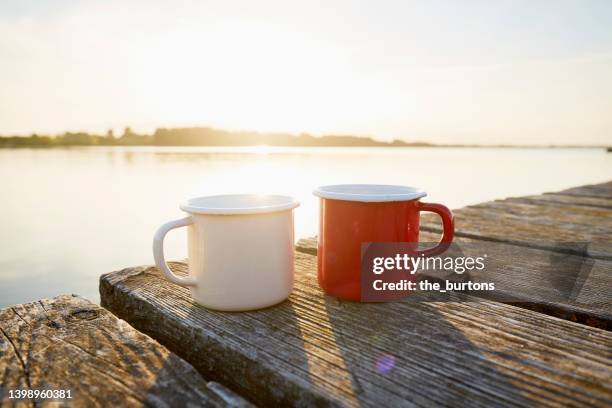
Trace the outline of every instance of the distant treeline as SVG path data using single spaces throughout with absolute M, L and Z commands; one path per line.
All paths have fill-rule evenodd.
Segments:
M 163 146 L 244 146 L 259 145 L 282 146 L 430 146 L 431 144 L 419 142 L 409 143 L 398 140 L 389 143 L 378 141 L 368 137 L 358 137 L 346 135 L 332 135 L 317 137 L 307 134 L 296 135 L 281 133 L 263 133 L 248 131 L 228 131 L 205 127 L 196 127 L 192 128 L 176 128 L 172 129 L 160 128 L 155 131 L 153 135 L 139 134 L 134 133 L 130 128 L 125 128 L 124 133 L 116 138 L 111 129 L 104 135 L 99 135 L 82 132 L 75 133 L 67 132 L 61 135 L 52 136 L 33 134 L 28 137 L 20 136 L 0 137 L 0 147 L 44 147 L 77 146 L 129 146 L 140 145 Z
M 132 145 L 151 145 L 153 138 L 149 135 L 140 135 L 133 132 L 127 127 L 120 137 L 115 137 L 111 129 L 104 135 L 99 135 L 82 132 L 67 132 L 61 135 L 53 136 L 33 134 L 28 137 L 18 136 L 0 137 L 0 147 L 50 147 L 73 146 L 99 146 Z

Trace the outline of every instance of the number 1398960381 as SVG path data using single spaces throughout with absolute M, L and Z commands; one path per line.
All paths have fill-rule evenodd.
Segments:
M 42 390 L 38 389 L 9 389 L 8 394 L 9 399 L 72 399 L 71 390 L 45 389 Z

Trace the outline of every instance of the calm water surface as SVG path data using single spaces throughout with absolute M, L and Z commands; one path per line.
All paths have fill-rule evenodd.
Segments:
M 304 237 L 316 234 L 318 219 L 318 202 L 310 193 L 317 185 L 340 183 L 379 183 L 412 185 L 423 188 L 430 194 L 427 200 L 443 203 L 454 208 L 493 199 L 553 191 L 577 185 L 606 181 L 612 177 L 612 156 L 601 149 L 393 148 L 242 148 L 89 147 L 58 149 L 0 149 L 0 307 L 64 293 L 77 293 L 98 302 L 98 278 L 100 274 L 130 266 L 152 263 L 151 245 L 153 233 L 162 222 L 183 216 L 177 205 L 185 198 L 201 195 L 243 192 L 281 193 L 296 196 L 303 203 L 296 211 L 296 237 Z M 166 252 L 168 260 L 186 258 L 186 232 L 179 230 L 168 235 Z

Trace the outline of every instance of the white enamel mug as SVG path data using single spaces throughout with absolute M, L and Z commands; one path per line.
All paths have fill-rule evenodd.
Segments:
M 192 199 L 180 205 L 181 209 L 189 214 L 187 217 L 166 223 L 159 228 L 154 236 L 153 249 L 155 263 L 167 279 L 181 286 L 189 287 L 196 302 L 210 309 L 229 311 L 241 311 L 262 308 L 276 304 L 287 298 L 292 291 L 294 276 L 294 234 L 293 211 L 300 203 L 291 197 L 276 195 L 237 194 L 201 197 Z M 163 250 L 163 239 L 170 230 L 179 227 L 188 227 L 188 254 L 189 276 L 181 277 L 174 274 L 165 262 Z

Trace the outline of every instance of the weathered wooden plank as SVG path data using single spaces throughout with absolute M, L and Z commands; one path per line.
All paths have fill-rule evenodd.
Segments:
M 310 237 L 308 238 L 299 239 L 295 245 L 296 251 L 312 255 L 317 255 L 318 249 L 318 237 Z
M 577 196 L 599 198 L 603 198 L 612 199 L 612 180 L 604 183 L 589 185 L 576 187 L 560 191 L 555 194 L 557 194 Z
M 612 259 L 612 209 L 598 207 L 576 206 L 556 206 L 535 204 L 513 200 L 499 200 L 470 206 L 454 211 L 457 236 L 477 238 L 569 253 L 584 254 L 595 258 Z M 440 232 L 440 223 L 436 216 L 428 214 L 422 216 L 421 230 Z
M 553 208 L 567 206 L 582 206 L 608 209 L 612 209 L 612 198 L 604 198 L 575 195 L 566 195 L 554 193 L 544 193 L 546 194 L 520 197 L 512 197 L 507 199 L 510 201 L 524 202 L 526 203 L 551 206 Z M 558 211 L 562 211 L 562 209 L 557 209 Z
M 418 293 L 403 302 L 364 304 L 340 301 L 324 295 L 316 284 L 316 256 L 296 253 L 296 286 L 288 301 L 264 310 L 241 313 L 212 312 L 193 303 L 188 290 L 165 281 L 155 267 L 129 269 L 101 276 L 100 284 L 102 304 L 189 361 L 205 376 L 224 383 L 261 405 L 428 406 L 552 406 L 604 406 L 612 404 L 612 334 L 511 306 L 452 293 L 453 301 L 428 301 Z M 186 264 L 176 263 L 172 267 L 179 273 L 186 274 Z
M 105 406 L 249 406 L 246 401 L 221 385 L 213 384 L 209 387 L 199 373 L 189 364 L 149 337 L 137 331 L 124 321 L 117 318 L 109 312 L 81 297 L 65 295 L 0 310 L 0 405 L 9 406 L 18 403 L 10 398 L 9 390 L 49 390 L 70 390 L 72 399 L 55 402 L 78 407 Z M 20 400 L 19 406 L 36 406 L 53 400 Z
M 461 250 L 463 256 L 487 256 L 485 269 L 470 275 L 471 282 L 493 282 L 497 285 L 494 292 L 480 291 L 476 296 L 514 305 L 583 324 L 609 330 L 612 326 L 612 261 L 592 258 L 569 254 L 561 254 L 535 248 L 521 247 L 503 243 L 457 237 L 452 251 Z M 421 279 L 450 280 L 456 282 L 463 282 L 467 276 L 433 270 L 419 272 Z M 305 253 L 317 255 L 317 238 L 300 239 L 296 245 L 296 250 Z M 440 234 L 424 231 L 420 235 L 420 242 L 426 242 L 426 246 L 438 241 Z

